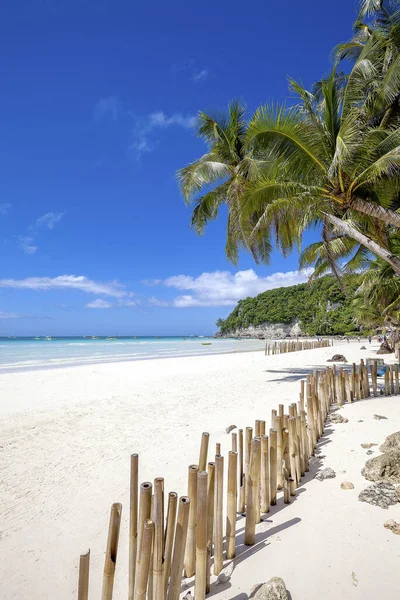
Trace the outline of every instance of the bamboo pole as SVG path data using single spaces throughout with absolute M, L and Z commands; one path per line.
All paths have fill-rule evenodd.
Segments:
M 301 410 L 300 417 L 301 421 L 301 430 L 302 440 L 303 452 L 304 468 L 305 472 L 309 472 L 309 450 L 307 433 L 306 424 L 306 414 L 305 410 Z
M 221 445 L 220 443 L 216 443 L 216 456 L 220 456 L 221 454 Z
M 277 410 L 273 409 L 271 411 L 271 429 L 276 429 L 276 422 Z
M 291 495 L 296 495 L 295 488 L 296 490 L 297 484 L 296 462 L 295 455 L 295 444 L 294 419 L 292 416 L 289 420 L 289 435 L 288 439 L 289 443 L 289 456 L 291 472 L 291 477 L 294 481 L 295 485 L 290 488 Z
M 112 600 L 115 570 L 118 548 L 119 535 L 121 518 L 122 506 L 120 503 L 114 503 L 111 508 L 108 535 L 103 575 L 102 600 Z
M 268 513 L 270 509 L 270 488 L 269 465 L 269 439 L 267 435 L 262 435 L 261 438 L 261 513 Z
M 255 486 L 253 491 L 254 493 L 255 515 L 255 523 L 258 524 L 261 520 L 261 500 L 260 496 L 261 492 L 261 443 L 257 445 L 256 458 L 256 479 Z M 260 438 L 255 438 L 258 439 L 260 442 Z
M 214 574 L 218 575 L 223 567 L 223 481 L 224 459 L 222 456 L 216 456 L 215 465 L 215 492 L 214 501 Z
M 208 462 L 208 487 L 207 510 L 207 565 L 206 588 L 206 593 L 209 593 L 210 589 L 211 559 L 211 557 L 213 542 L 214 516 L 214 507 L 215 473 L 215 462 Z
M 129 586 L 128 599 L 133 600 L 134 596 L 135 580 L 136 567 L 137 549 L 138 521 L 138 466 L 139 458 L 138 454 L 131 454 L 130 471 L 130 520 L 129 543 Z
M 187 536 L 190 507 L 190 498 L 184 496 L 179 499 L 178 516 L 175 535 L 171 568 L 170 583 L 168 591 L 168 600 L 179 600 L 182 574 L 184 563 L 184 559 Z
M 238 512 L 242 514 L 245 510 L 245 493 L 244 470 L 244 465 L 243 442 L 243 429 L 239 429 L 239 437 L 238 441 L 239 451 L 239 489 Z
M 290 501 L 290 496 L 289 481 L 289 477 L 287 469 L 285 467 L 284 472 L 283 486 L 284 492 L 284 503 L 289 505 Z
M 197 479 L 198 465 L 190 465 L 188 471 L 188 496 L 190 499 L 189 518 L 184 563 L 185 577 L 192 577 L 195 573 L 196 536 L 197 491 Z
M 398 394 L 400 393 L 399 384 L 399 364 L 397 363 L 394 364 L 395 380 L 396 384 L 395 393 Z
M 302 380 L 300 382 L 301 387 L 300 394 L 300 410 L 304 410 L 304 400 L 305 386 L 305 382 L 306 381 Z
M 195 600 L 205 600 L 206 592 L 207 568 L 207 536 L 208 514 L 207 510 L 208 478 L 208 471 L 198 471 L 197 476 L 197 515 L 196 538 L 196 564 L 195 587 Z
M 255 541 L 256 509 L 255 503 L 256 495 L 255 490 L 257 483 L 257 462 L 258 448 L 260 445 L 260 440 L 254 437 L 251 441 L 251 447 L 249 471 L 246 478 L 246 484 L 247 492 L 245 533 L 244 541 L 245 545 L 253 545 Z
M 164 600 L 163 563 L 164 535 L 164 479 L 158 476 L 154 481 L 154 514 L 153 518 L 154 522 L 153 565 L 152 563 L 153 596 L 154 600 Z
M 260 423 L 260 436 L 263 435 L 265 435 L 266 425 L 266 424 L 265 420 L 261 420 Z
M 229 452 L 228 465 L 227 511 L 226 530 L 226 556 L 229 560 L 235 558 L 236 553 L 235 548 L 236 522 L 237 487 L 237 460 L 238 456 L 236 452 Z
M 275 419 L 277 436 L 277 488 L 278 490 L 282 489 L 283 485 L 283 479 L 282 462 L 283 458 L 282 453 L 282 438 L 283 420 L 281 416 L 277 415 Z
M 394 379 L 394 375 L 393 366 L 391 366 L 389 367 L 390 383 L 390 390 L 392 395 L 396 394 L 395 393 Z
M 142 542 L 143 538 L 144 524 L 146 520 L 150 520 L 152 499 L 152 484 L 149 482 L 145 482 L 140 485 L 139 509 L 138 540 L 137 548 L 136 565 L 136 575 L 139 571 L 142 552 Z M 136 589 L 136 582 L 135 587 Z
M 143 534 L 142 539 L 139 539 L 139 543 L 141 550 L 140 559 L 137 565 L 137 574 L 135 590 L 135 600 L 146 600 L 147 588 L 149 577 L 151 553 L 152 549 L 154 530 L 154 523 L 149 519 L 145 519 L 143 526 Z
M 277 432 L 271 428 L 269 434 L 269 440 L 270 446 L 269 450 L 270 466 L 270 505 L 276 505 L 277 485 Z
M 166 524 L 163 562 L 164 597 L 166 597 L 171 568 L 172 554 L 174 536 L 176 524 L 177 507 L 178 501 L 178 496 L 176 492 L 170 492 L 168 498 L 168 504 Z
M 209 438 L 210 436 L 208 432 L 204 432 L 202 433 L 201 442 L 199 460 L 199 470 L 201 471 L 205 471 L 207 466 L 207 459 L 209 442 Z
M 389 370 L 387 366 L 384 377 L 384 390 L 385 396 L 386 396 L 390 395 L 389 378 Z
M 237 452 L 237 433 L 232 433 L 232 450 L 233 452 Z
M 254 436 L 256 437 L 260 437 L 261 433 L 260 432 L 260 420 L 256 420 L 255 423 L 255 432 Z
M 88 600 L 89 580 L 90 558 L 90 548 L 88 551 L 80 556 L 79 570 L 78 589 L 78 600 Z
M 245 436 L 244 459 L 244 470 L 245 478 L 247 478 L 249 472 L 250 464 L 251 440 L 253 437 L 253 429 L 250 427 L 246 427 L 245 432 Z M 245 504 L 247 504 L 247 485 L 244 486 Z

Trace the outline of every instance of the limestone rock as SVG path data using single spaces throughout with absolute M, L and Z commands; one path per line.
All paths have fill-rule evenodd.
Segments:
M 237 426 L 235 425 L 231 425 L 226 428 L 226 434 L 228 434 L 233 430 L 237 428 Z
M 322 481 L 326 479 L 334 478 L 336 477 L 336 473 L 335 472 L 332 468 L 328 467 L 316 474 L 314 478 L 320 480 L 318 481 Z
M 379 448 L 381 452 L 385 452 L 393 450 L 399 450 L 400 452 L 400 432 L 396 432 L 391 434 L 385 439 L 385 440 L 383 444 Z
M 219 574 L 217 578 L 216 585 L 224 584 L 225 583 L 229 581 L 233 572 L 234 568 L 235 565 L 234 565 L 233 561 L 226 566 Z
M 375 414 L 374 413 L 373 418 L 377 420 L 382 420 L 386 419 L 387 421 L 387 417 L 380 415 Z
M 330 418 L 332 423 L 336 423 L 334 424 L 341 423 L 347 423 L 348 421 L 348 419 L 340 414 L 338 413 L 333 413 L 335 414 L 331 414 Z
M 365 449 L 369 449 L 374 446 L 378 446 L 377 445 L 376 443 L 363 443 L 362 442 L 361 447 Z M 382 446 L 381 449 L 382 451 Z
M 390 519 L 386 521 L 385 520 L 384 527 L 391 530 L 394 534 L 399 535 L 400 535 L 400 523 L 398 523 L 392 519 Z
M 367 479 L 371 481 L 379 481 L 384 480 L 399 484 L 400 482 L 400 450 L 398 451 L 393 450 L 367 460 L 361 474 Z
M 249 597 L 250 599 L 255 600 L 288 600 L 288 593 L 284 582 L 281 578 L 277 577 L 273 577 L 266 583 L 256 585 L 253 589 Z
M 366 350 L 366 348 L 367 347 L 364 346 L 360 347 L 360 350 Z
M 351 482 L 345 481 L 341 483 L 341 489 L 347 490 L 350 489 L 354 489 L 354 485 Z
M 384 341 L 381 345 L 379 350 L 377 352 L 378 355 L 386 354 L 390 354 L 394 352 L 394 350 L 389 344 L 387 341 Z
M 381 482 L 374 483 L 370 485 L 361 492 L 358 497 L 360 501 L 369 503 L 380 507 L 386 509 L 390 506 L 396 504 L 398 500 L 395 487 L 392 483 L 385 481 L 379 481 Z
M 344 355 L 338 354 L 336 354 L 332 356 L 332 358 L 327 360 L 327 362 L 343 362 L 347 363 L 347 360 Z

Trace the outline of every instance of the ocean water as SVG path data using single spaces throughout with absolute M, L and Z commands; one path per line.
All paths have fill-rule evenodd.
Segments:
M 38 338 L 0 338 L 0 372 L 13 372 L 66 366 L 139 360 L 156 358 L 179 357 L 263 350 L 266 342 L 254 340 L 218 339 L 203 337 L 138 337 L 129 337 L 88 339 L 82 337 Z

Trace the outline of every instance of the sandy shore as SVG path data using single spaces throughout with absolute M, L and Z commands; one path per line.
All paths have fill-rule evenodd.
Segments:
M 114 599 L 126 598 L 127 578 L 129 456 L 133 451 L 140 454 L 140 481 L 164 475 L 166 491 L 186 492 L 187 465 L 197 462 L 201 431 L 208 430 L 213 444 L 221 441 L 224 454 L 230 449 L 230 437 L 224 433 L 228 425 L 246 426 L 261 418 L 269 421 L 272 408 L 298 400 L 299 382 L 314 368 L 324 368 L 333 348 L 265 357 L 262 352 L 96 365 L 2 375 L 0 387 L 0 467 L 0 576 L 3 600 L 69 600 L 76 597 L 78 555 L 90 545 L 92 558 L 90 598 L 99 598 L 110 503 L 121 500 L 124 508 Z M 358 501 L 358 493 L 368 484 L 359 473 L 367 458 L 362 442 L 382 443 L 386 435 L 400 429 L 400 397 L 368 399 L 343 408 L 349 423 L 329 426 L 321 447 L 325 458 L 315 459 L 309 475 L 302 484 L 295 502 L 285 507 L 281 499 L 258 527 L 255 547 L 239 546 L 232 579 L 226 584 L 212 587 L 212 596 L 241 600 L 253 585 L 274 576 L 283 576 L 294 600 L 371 599 L 394 596 L 400 589 L 400 539 L 382 526 L 389 517 L 400 522 L 400 503 L 386 511 Z M 334 351 L 344 353 L 350 362 L 372 355 L 372 348 L 360 352 L 360 342 L 335 346 Z M 311 478 L 321 466 L 333 467 L 337 478 L 320 482 Z M 340 490 L 341 481 L 352 481 L 355 490 Z M 241 517 L 236 525 L 242 545 L 244 521 Z M 387 420 L 373 420 L 374 413 L 386 416 Z

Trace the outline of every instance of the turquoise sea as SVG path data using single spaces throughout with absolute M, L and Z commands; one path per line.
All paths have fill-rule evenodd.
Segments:
M 179 357 L 239 352 L 264 349 L 265 342 L 256 340 L 218 339 L 203 337 L 143 337 L 96 338 L 73 337 L 29 338 L 0 338 L 0 372 L 10 372 L 67 366 L 173 357 Z

